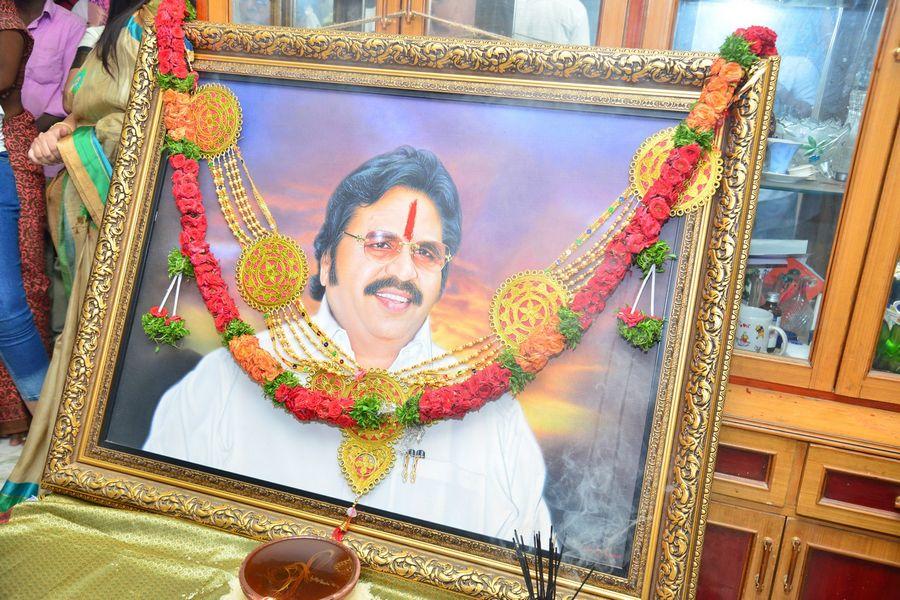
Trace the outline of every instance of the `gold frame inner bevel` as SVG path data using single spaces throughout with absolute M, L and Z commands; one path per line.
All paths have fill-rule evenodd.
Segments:
M 627 577 L 595 574 L 582 593 L 593 598 L 691 598 L 694 594 L 721 410 L 740 296 L 735 283 L 743 278 L 772 101 L 778 60 L 761 63 L 762 75 L 743 91 L 722 134 L 725 177 L 712 203 L 685 218 L 675 294 L 640 497 L 638 519 Z M 154 81 L 155 36 L 146 35 L 140 52 L 106 210 L 43 480 L 44 487 L 97 502 L 169 514 L 257 539 L 307 533 L 324 534 L 338 523 L 335 505 L 99 446 L 100 430 L 148 227 L 162 145 L 161 105 Z M 280 28 L 194 23 L 186 29 L 197 50 L 194 66 L 201 72 L 512 99 L 523 99 L 648 111 L 686 112 L 695 100 L 713 56 L 696 53 L 582 48 L 300 30 Z M 470 596 L 519 600 L 526 595 L 509 549 L 384 517 L 362 514 L 347 539 L 366 566 Z M 587 570 L 569 564 L 562 569 L 560 586 L 571 591 Z

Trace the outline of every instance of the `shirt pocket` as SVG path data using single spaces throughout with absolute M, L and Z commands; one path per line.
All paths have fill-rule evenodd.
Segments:
M 50 47 L 36 46 L 26 64 L 25 77 L 30 80 L 42 85 L 61 85 L 63 74 L 67 69 L 62 65 L 63 55 L 62 49 L 55 46 Z

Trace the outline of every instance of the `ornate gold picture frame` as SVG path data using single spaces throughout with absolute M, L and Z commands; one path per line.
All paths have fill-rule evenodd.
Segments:
M 745 266 L 778 65 L 777 58 L 760 62 L 734 104 L 719 141 L 723 159 L 722 182 L 711 202 L 684 217 L 669 232 L 676 249 L 666 294 L 667 330 L 657 355 L 643 438 L 632 441 L 641 451 L 631 518 L 617 558 L 596 562 L 565 557 L 559 585 L 571 593 L 592 566 L 599 566 L 581 593 L 596 598 L 688 598 L 694 594 L 723 399 Z M 97 250 L 43 482 L 50 489 L 104 504 L 164 513 L 258 539 L 308 533 L 326 535 L 341 522 L 341 503 L 317 493 L 311 482 L 308 495 L 286 486 L 143 451 L 139 442 L 130 446 L 115 435 L 129 400 L 120 392 L 136 316 L 142 311 L 160 219 L 171 192 L 164 181 L 162 103 L 154 78 L 155 39 L 147 34 L 140 53 Z M 699 53 L 575 48 L 195 23 L 187 27 L 202 82 L 222 82 L 238 90 L 267 85 L 339 95 L 371 92 L 386 103 L 393 98 L 420 98 L 435 102 L 517 107 L 556 114 L 601 115 L 607 119 L 658 119 L 660 130 L 677 122 L 695 101 L 714 57 Z M 360 513 L 346 538 L 366 567 L 422 582 L 434 597 L 456 593 L 485 598 L 523 598 L 525 593 L 509 541 L 382 511 L 367 511 L 362 499 Z M 269 194 L 259 164 L 246 152 L 260 190 Z M 638 150 L 637 144 L 620 148 L 624 163 Z M 245 134 L 257 113 L 245 104 Z M 296 118 L 286 108 L 280 119 Z M 293 140 L 298 144 L 314 144 L 317 140 Z

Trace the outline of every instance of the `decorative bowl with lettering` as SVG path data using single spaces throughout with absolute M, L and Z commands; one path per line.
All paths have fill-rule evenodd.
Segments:
M 271 541 L 256 548 L 245 558 L 241 566 L 239 576 L 242 592 L 251 600 L 271 599 L 276 600 L 336 600 L 348 597 L 355 587 L 360 575 L 360 563 L 355 553 L 347 546 L 329 539 L 312 536 L 299 536 Z

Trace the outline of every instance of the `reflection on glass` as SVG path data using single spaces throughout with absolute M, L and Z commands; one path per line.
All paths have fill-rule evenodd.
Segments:
M 747 306 L 764 307 L 772 314 L 772 321 L 786 331 L 788 342 L 786 349 L 780 339 L 770 339 L 768 352 L 800 359 L 808 358 L 815 331 L 826 273 L 876 49 L 888 2 L 884 0 L 806 0 L 783 2 L 760 0 L 681 0 L 673 44 L 676 49 L 715 51 L 721 40 L 734 29 L 752 24 L 769 26 L 778 33 L 778 48 L 782 58 L 774 106 L 775 123 L 770 131 L 743 300 Z
M 434 17 L 427 25 L 429 35 L 464 37 L 491 38 L 491 34 L 514 38 L 522 41 L 588 45 L 592 44 L 596 34 L 600 10 L 600 0 L 430 0 L 427 13 Z
M 375 17 L 376 0 L 232 0 L 232 21 L 238 23 L 285 26 L 303 28 L 315 28 L 329 26 L 336 23 L 354 22 Z M 366 22 L 353 27 L 348 26 L 345 30 L 374 31 L 374 22 Z
M 884 371 L 900 375 L 900 260 L 898 260 L 892 275 L 892 284 L 887 305 L 879 331 L 872 368 L 876 370 Z

